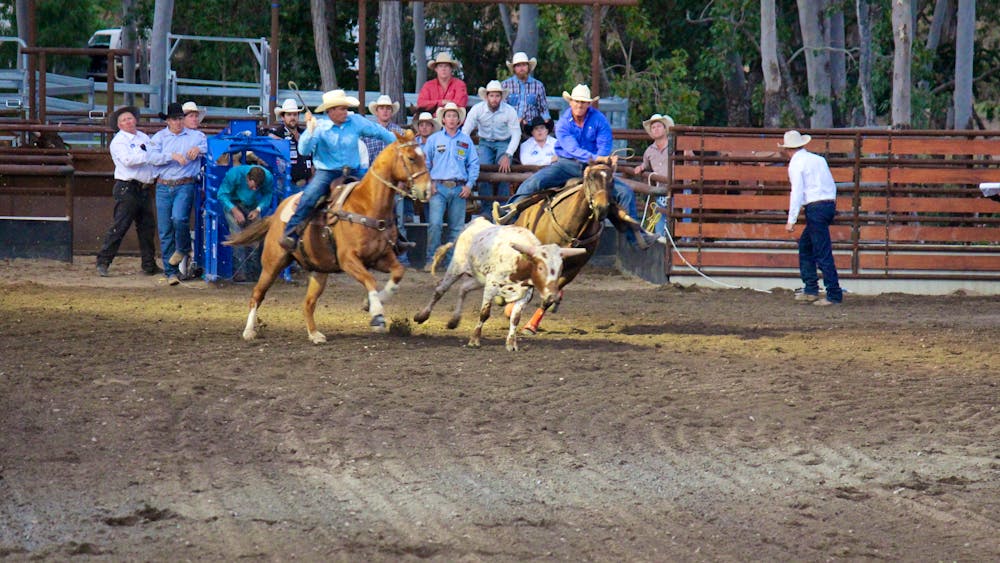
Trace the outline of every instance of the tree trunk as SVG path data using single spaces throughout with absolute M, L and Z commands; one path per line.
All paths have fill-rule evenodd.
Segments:
M 30 39 L 31 30 L 29 28 L 28 14 L 29 8 L 29 0 L 16 0 L 15 5 L 15 15 L 17 26 L 17 32 L 18 38 L 24 42 L 28 46 L 32 46 Z M 16 68 L 23 70 L 23 57 L 17 56 Z
M 509 5 L 502 3 L 498 5 L 498 6 L 502 24 L 508 48 L 513 49 L 513 45 L 515 40 L 515 35 Z
M 123 27 L 122 28 L 122 47 L 134 53 L 137 42 L 137 33 L 134 12 L 135 0 L 122 0 Z M 135 82 L 135 78 L 136 58 L 133 54 L 123 56 L 122 60 L 124 83 L 128 84 Z M 134 93 L 126 93 L 124 96 L 125 105 L 131 106 L 134 105 Z
M 397 113 L 392 119 L 399 124 L 405 124 L 405 101 L 403 93 L 401 30 L 401 2 L 381 0 L 379 4 L 379 40 L 378 44 L 379 60 L 379 76 L 381 93 L 386 94 L 394 101 L 399 101 L 404 110 Z
M 780 96 L 782 84 L 777 52 L 777 34 L 775 0 L 761 0 L 761 33 L 762 71 L 764 83 L 764 127 L 776 128 L 781 126 L 781 101 Z
M 150 68 L 150 81 L 151 91 L 148 104 L 151 109 L 158 111 L 165 111 L 168 101 L 166 87 L 166 78 L 168 53 L 167 36 L 171 29 L 174 0 L 155 0 L 154 15 L 151 43 Z
M 516 38 L 514 40 L 512 52 L 525 52 L 530 57 L 538 56 L 539 34 L 538 20 L 539 12 L 538 4 L 520 4 L 518 15 L 518 22 Z
M 826 19 L 823 13 L 827 2 L 816 0 L 797 0 L 799 11 L 799 20 L 807 66 L 807 80 L 812 110 L 810 126 L 814 128 L 829 128 L 833 126 L 831 99 L 830 59 L 823 29 Z
M 412 13 L 414 37 L 414 44 L 413 57 L 416 71 L 415 88 L 418 91 L 427 80 L 427 70 L 426 63 L 427 59 L 426 46 L 426 27 L 424 15 L 424 2 L 417 1 L 412 3 Z
M 940 45 L 942 35 L 949 26 L 952 12 L 952 4 L 951 0 L 936 0 L 933 16 L 929 30 L 926 46 L 928 51 L 933 55 Z
M 828 14 L 828 34 L 827 43 L 829 47 L 831 85 L 834 104 L 838 106 L 837 115 L 843 109 L 839 107 L 847 88 L 845 25 L 843 7 L 838 3 L 833 3 Z
M 891 118 L 893 127 L 899 129 L 906 129 L 912 126 L 911 94 L 912 82 L 911 72 L 912 62 L 912 7 L 911 0 L 892 0 L 892 27 L 894 48 L 893 63 L 892 102 Z
M 326 0 L 312 0 L 310 4 L 313 28 L 315 50 L 321 78 L 321 89 L 327 91 L 337 89 L 337 82 L 328 34 Z
M 735 49 L 726 53 L 726 60 L 724 84 L 727 102 L 727 122 L 729 127 L 751 127 L 749 102 L 747 95 L 746 79 L 741 55 Z
M 955 118 L 954 125 L 955 129 L 967 129 L 972 115 L 974 42 L 976 22 L 976 0 L 958 0 L 955 70 L 954 111 Z
M 874 98 L 871 81 L 872 57 L 871 40 L 871 7 L 868 0 L 856 0 L 859 41 L 859 70 L 858 83 L 861 94 L 864 113 L 863 127 L 869 127 L 875 125 L 876 119 Z

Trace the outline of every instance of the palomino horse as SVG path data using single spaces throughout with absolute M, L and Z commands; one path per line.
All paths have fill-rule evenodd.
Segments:
M 282 270 L 294 260 L 310 273 L 307 293 L 303 305 L 309 339 L 316 344 L 326 342 L 326 337 L 316 329 L 314 314 L 316 303 L 325 288 L 329 273 L 346 272 L 361 283 L 368 292 L 368 309 L 373 330 L 379 333 L 387 329 L 382 306 L 397 290 L 406 269 L 399 262 L 393 249 L 397 236 L 393 213 L 394 193 L 426 201 L 430 183 L 424 155 L 412 132 L 406 131 L 380 153 L 363 179 L 358 183 L 345 186 L 333 196 L 324 221 L 310 223 L 302 234 L 300 247 L 294 253 L 288 253 L 278 245 L 290 213 L 283 213 L 293 202 L 297 204 L 301 194 L 290 196 L 281 202 L 274 214 L 230 238 L 225 244 L 246 246 L 263 238 L 262 272 L 253 292 L 243 338 L 252 341 L 257 335 L 259 325 L 258 310 L 268 290 Z M 368 268 L 391 273 L 391 278 L 380 292 Z M 405 191 L 396 185 L 401 182 L 407 183 Z
M 616 158 L 612 157 L 610 165 L 603 162 L 593 163 L 585 168 L 582 180 L 576 179 L 568 181 L 565 188 L 557 192 L 541 192 L 547 194 L 536 203 L 523 210 L 514 224 L 530 229 L 543 244 L 555 243 L 562 247 L 579 248 L 586 250 L 584 254 L 568 257 L 564 260 L 562 274 L 558 282 L 559 294 L 554 302 L 538 308 L 523 330 L 532 334 L 536 333 L 545 312 L 558 304 L 562 298 L 562 288 L 573 280 L 590 259 L 599 243 L 612 196 L 610 190 L 613 180 Z

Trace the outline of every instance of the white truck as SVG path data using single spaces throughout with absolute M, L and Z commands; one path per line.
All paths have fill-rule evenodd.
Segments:
M 109 28 L 95 31 L 87 42 L 87 48 L 112 49 L 118 49 L 123 48 L 123 32 L 121 28 Z M 105 80 L 107 71 L 107 55 L 92 55 L 90 65 L 87 73 L 87 77 L 92 77 L 96 80 Z M 115 67 L 115 79 L 119 81 L 124 80 L 124 75 L 121 58 L 116 58 Z M 136 40 L 136 44 L 144 47 L 146 42 L 141 33 Z M 137 79 L 140 66 L 140 61 L 135 61 L 134 77 Z M 144 48 L 137 49 L 137 53 L 145 53 Z

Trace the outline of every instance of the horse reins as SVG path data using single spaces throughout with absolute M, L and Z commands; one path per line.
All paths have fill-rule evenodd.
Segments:
M 397 158 L 401 163 L 407 176 L 407 190 L 400 189 L 397 185 L 386 180 L 377 174 L 372 168 L 367 172 L 371 174 L 383 184 L 402 196 L 413 199 L 412 190 L 416 179 L 424 175 L 429 173 L 426 168 L 422 171 L 415 173 L 412 172 L 401 152 L 399 148 L 410 146 L 417 146 L 420 144 L 415 141 L 411 141 L 404 144 L 398 144 L 394 148 Z

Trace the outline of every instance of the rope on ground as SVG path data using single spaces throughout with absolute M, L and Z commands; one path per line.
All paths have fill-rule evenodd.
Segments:
M 745 289 L 763 293 L 770 294 L 771 290 L 765 290 L 744 286 L 738 286 L 719 281 L 705 274 L 691 264 L 681 252 L 677 246 L 674 239 L 668 229 L 664 228 L 664 233 L 668 239 L 674 251 L 689 268 L 700 276 L 711 282 L 730 289 Z

